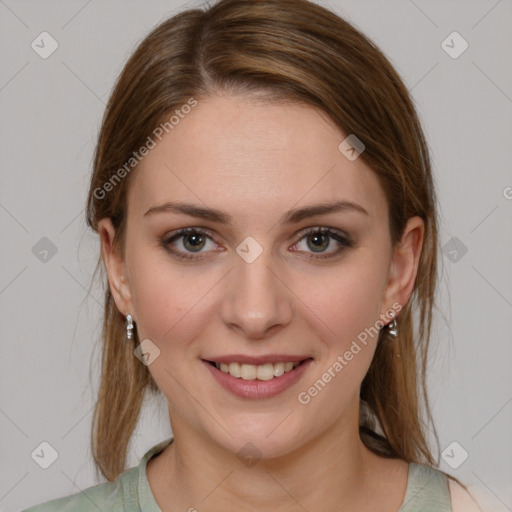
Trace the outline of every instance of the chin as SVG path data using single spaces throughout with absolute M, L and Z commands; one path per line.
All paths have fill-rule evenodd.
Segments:
M 272 459 L 288 455 L 301 448 L 306 441 L 304 434 L 304 429 L 295 424 L 290 424 L 287 419 L 283 420 L 287 415 L 282 413 L 269 415 L 265 418 L 260 415 L 251 422 L 246 413 L 239 423 L 235 420 L 230 422 L 228 428 L 229 434 L 221 428 L 211 431 L 211 422 L 208 427 L 210 438 L 223 449 L 237 456 L 244 464 L 244 457 L 251 459 Z M 289 415 L 290 420 L 294 414 Z

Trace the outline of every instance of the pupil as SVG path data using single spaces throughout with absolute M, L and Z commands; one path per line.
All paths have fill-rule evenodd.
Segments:
M 185 237 L 185 246 L 188 249 L 192 248 L 193 249 L 201 248 L 204 243 L 203 236 L 199 234 L 190 234 Z
M 312 249 L 315 250 L 319 249 L 323 250 L 327 248 L 329 241 L 328 237 L 324 234 L 323 233 L 319 233 L 317 234 L 311 235 L 310 241 L 311 240 L 312 241 L 314 245 L 309 247 Z M 319 252 L 321 251 L 316 251 Z

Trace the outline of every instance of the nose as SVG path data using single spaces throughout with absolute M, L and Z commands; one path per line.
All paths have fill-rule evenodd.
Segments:
M 252 339 L 263 339 L 273 334 L 290 323 L 293 316 L 293 294 L 285 284 L 284 276 L 281 276 L 277 265 L 272 265 L 272 255 L 264 251 L 253 263 L 248 263 L 241 258 L 236 258 L 235 267 L 229 274 L 221 310 L 222 321 L 230 328 L 238 331 L 246 337 Z

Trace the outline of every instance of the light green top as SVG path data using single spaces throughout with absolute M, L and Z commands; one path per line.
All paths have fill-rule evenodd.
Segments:
M 146 464 L 151 457 L 161 452 L 166 446 L 172 442 L 171 438 L 158 444 L 149 450 L 143 457 L 138 466 L 125 471 L 113 482 L 107 482 L 87 489 L 71 496 L 58 499 L 27 509 L 22 512 L 99 512 L 161 512 L 150 489 L 146 474 Z M 421 464 L 409 463 L 408 481 L 404 500 L 398 512 L 452 512 L 448 482 L 447 477 L 441 472 Z

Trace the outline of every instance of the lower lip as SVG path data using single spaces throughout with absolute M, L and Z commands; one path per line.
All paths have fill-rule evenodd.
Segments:
M 289 388 L 300 379 L 302 375 L 312 362 L 312 359 L 307 359 L 301 364 L 289 372 L 285 372 L 282 376 L 265 381 L 261 380 L 245 380 L 241 378 L 236 378 L 218 369 L 207 361 L 202 361 L 220 385 L 235 395 L 244 398 L 256 399 L 269 398 L 277 395 Z

